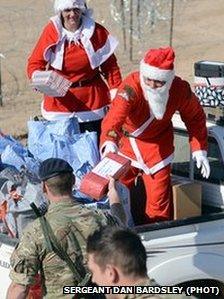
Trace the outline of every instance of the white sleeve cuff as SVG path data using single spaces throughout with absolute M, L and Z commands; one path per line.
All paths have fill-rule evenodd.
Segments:
M 112 102 L 116 96 L 117 92 L 118 89 L 116 88 L 114 88 L 110 90 L 110 96 Z
M 203 150 L 199 150 L 192 152 L 192 156 L 194 160 L 196 156 L 200 156 L 207 157 L 207 151 Z
M 108 146 L 109 147 L 112 149 L 118 150 L 118 148 L 116 144 L 112 141 L 107 140 L 107 141 L 104 142 L 100 149 L 100 155 L 102 156 L 106 147 Z

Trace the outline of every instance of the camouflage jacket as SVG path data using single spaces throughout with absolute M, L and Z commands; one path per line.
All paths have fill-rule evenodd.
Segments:
M 72 298 L 72 295 L 63 295 L 63 286 L 76 285 L 79 283 L 75 278 L 65 261 L 61 260 L 54 252 L 48 250 L 39 219 L 36 220 L 27 226 L 19 243 L 15 249 L 11 257 L 11 268 L 10 277 L 14 283 L 25 285 L 32 285 L 36 274 L 40 271 L 45 295 L 45 298 Z M 59 243 L 68 254 L 73 261 L 77 259 L 86 264 L 85 258 L 86 254 L 86 239 L 91 233 L 101 225 L 108 225 L 108 218 L 103 212 L 93 210 L 69 200 L 57 203 L 51 203 L 45 216 L 50 224 L 55 235 Z M 80 247 L 77 248 L 77 240 Z
M 196 297 L 191 296 L 187 296 L 184 294 L 177 295 L 173 294 L 136 294 L 129 294 L 131 295 L 127 295 L 122 299 L 189 299 L 187 298 L 192 299 Z M 148 286 L 157 287 L 155 286 L 161 287 L 153 280 L 148 279 L 143 283 L 141 283 L 141 286 Z

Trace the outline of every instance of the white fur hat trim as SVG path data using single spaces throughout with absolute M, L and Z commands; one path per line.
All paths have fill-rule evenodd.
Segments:
M 77 8 L 83 11 L 83 13 L 86 9 L 86 4 L 85 0 L 55 0 L 54 5 L 54 7 L 55 13 L 59 13 L 64 10 L 67 9 Z
M 161 69 L 157 67 L 152 66 L 144 62 L 144 60 L 141 60 L 140 65 L 140 71 L 141 75 L 148 78 L 153 80 L 164 81 L 168 81 L 174 78 L 175 74 L 175 71 L 173 70 L 167 70 Z

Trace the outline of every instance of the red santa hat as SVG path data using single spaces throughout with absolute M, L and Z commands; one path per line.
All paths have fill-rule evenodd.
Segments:
M 165 48 L 151 49 L 147 51 L 144 57 L 140 63 L 140 73 L 141 75 L 150 79 L 162 81 L 168 81 L 174 78 L 174 61 L 175 55 L 173 49 L 170 47 Z
M 54 5 L 55 14 L 56 13 L 58 13 L 66 9 L 70 9 L 77 8 L 85 12 L 87 8 L 85 0 L 55 0 Z

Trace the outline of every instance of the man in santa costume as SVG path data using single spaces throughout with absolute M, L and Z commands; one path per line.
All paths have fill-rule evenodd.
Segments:
M 114 52 L 118 42 L 104 27 L 94 21 L 91 15 L 91 10 L 87 8 L 85 0 L 55 0 L 54 7 L 56 15 L 50 19 L 49 23 L 44 28 L 28 60 L 27 72 L 29 79 L 33 80 L 37 76 L 38 72 L 46 70 L 53 70 L 72 82 L 71 88 L 64 97 L 55 97 L 44 95 L 44 100 L 41 108 L 43 117 L 48 120 L 58 120 L 73 116 L 77 117 L 82 131 L 89 130 L 100 130 L 101 121 L 106 112 L 111 99 L 115 94 L 118 86 L 121 82 L 121 75 Z
M 207 157 L 207 134 L 205 114 L 196 97 L 192 91 L 188 83 L 175 75 L 174 68 L 174 59 L 175 55 L 172 47 L 164 48 L 150 49 L 145 55 L 140 64 L 140 71 L 132 73 L 125 78 L 119 88 L 116 97 L 113 101 L 109 111 L 102 123 L 101 146 L 101 152 L 104 157 L 109 152 L 118 152 L 132 161 L 132 169 L 123 177 L 123 182 L 130 187 L 133 183 L 137 175 L 141 172 L 145 187 L 147 196 L 145 212 L 147 218 L 141 221 L 145 223 L 172 219 L 173 210 L 172 203 L 172 196 L 170 180 L 171 164 L 174 156 L 173 133 L 173 128 L 171 120 L 174 113 L 178 111 L 187 128 L 189 135 L 189 140 L 193 157 L 197 163 L 197 167 L 201 169 L 202 176 L 208 178 L 210 173 L 209 163 Z

